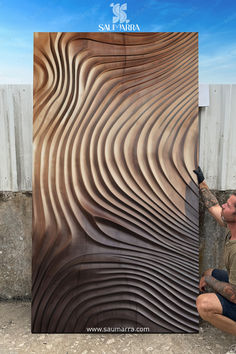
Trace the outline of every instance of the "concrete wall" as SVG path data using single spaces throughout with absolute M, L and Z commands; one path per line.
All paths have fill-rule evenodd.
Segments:
M 204 172 L 208 185 L 212 189 L 225 191 L 224 190 L 236 189 L 236 85 L 210 85 L 209 90 L 210 102 L 209 107 L 200 108 L 200 165 Z
M 31 241 L 32 219 L 32 194 L 28 192 L 22 193 L 4 192 L 6 193 L 0 193 L 0 299 L 23 298 L 27 298 L 31 296 Z

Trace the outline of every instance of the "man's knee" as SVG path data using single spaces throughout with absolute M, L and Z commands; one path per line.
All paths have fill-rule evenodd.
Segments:
M 199 295 L 196 300 L 196 304 L 199 315 L 204 319 L 204 317 L 206 317 L 208 313 L 210 308 L 209 306 L 209 302 L 205 296 L 205 294 L 201 294 L 203 295 Z
M 197 297 L 196 302 L 197 309 L 200 316 L 204 319 L 206 319 L 215 314 L 222 314 L 222 307 L 216 295 L 214 294 L 208 293 L 210 294 L 202 294 Z

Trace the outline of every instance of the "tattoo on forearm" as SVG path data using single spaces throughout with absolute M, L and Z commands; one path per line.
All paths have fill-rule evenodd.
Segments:
M 236 303 L 236 286 L 232 284 L 225 282 L 219 281 L 213 277 L 211 276 L 205 276 L 205 279 L 206 283 L 218 293 L 224 297 L 228 300 L 234 303 Z
M 211 193 L 209 189 L 204 187 L 200 189 L 202 197 L 204 201 L 205 206 L 209 209 L 210 208 L 215 205 L 219 204 L 217 198 Z

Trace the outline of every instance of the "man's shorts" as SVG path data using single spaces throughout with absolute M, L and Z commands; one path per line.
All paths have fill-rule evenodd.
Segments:
M 223 309 L 223 315 L 235 321 L 236 321 L 236 304 L 231 302 L 221 295 L 217 293 L 216 294 L 220 301 Z M 212 273 L 212 276 L 218 280 L 224 282 L 229 282 L 229 279 L 227 271 L 224 270 L 214 269 Z

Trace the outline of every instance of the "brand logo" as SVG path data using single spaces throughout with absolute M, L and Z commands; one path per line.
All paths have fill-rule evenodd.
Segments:
M 130 24 L 130 20 L 128 19 L 127 18 L 127 12 L 126 14 L 127 8 L 127 3 L 122 4 L 122 5 L 118 3 L 117 4 L 111 3 L 110 6 L 112 9 L 113 13 L 112 24 L 100 24 L 98 25 L 100 33 L 101 32 L 133 32 L 140 31 L 140 28 L 138 24 Z
M 128 20 L 127 19 L 127 15 L 125 11 L 127 10 L 127 3 L 121 5 L 119 4 L 113 4 L 113 3 L 109 5 L 112 7 L 113 7 L 113 15 L 114 13 L 115 17 L 113 17 L 113 23 L 118 23 L 116 22 L 125 23 L 123 22 L 127 23 L 130 21 Z

